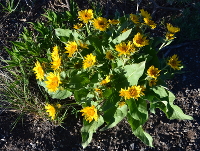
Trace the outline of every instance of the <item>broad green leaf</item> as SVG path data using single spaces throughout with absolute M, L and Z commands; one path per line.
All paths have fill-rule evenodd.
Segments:
M 83 127 L 81 129 L 82 140 L 82 144 L 83 148 L 87 147 L 87 145 L 91 142 L 93 134 L 94 133 L 95 133 L 98 128 L 104 123 L 103 117 L 101 116 L 100 115 L 97 121 L 93 121 L 89 123 L 88 121 L 83 120 Z
M 147 121 L 148 117 L 147 106 L 147 104 L 145 100 L 139 98 L 138 100 L 132 99 L 127 100 L 126 102 L 128 106 L 129 110 L 129 113 L 132 117 L 133 118 L 136 120 L 138 120 L 141 125 L 143 124 Z
M 118 44 L 127 39 L 129 36 L 132 30 L 133 29 L 130 29 L 125 32 L 121 34 L 112 41 L 114 44 Z
M 70 34 L 72 34 L 72 30 L 68 29 L 64 29 L 59 28 L 55 29 L 55 33 L 57 37 L 70 37 Z
M 104 131 L 105 130 L 113 127 L 117 125 L 127 114 L 127 105 L 124 105 L 120 107 L 115 107 L 115 106 L 109 109 L 105 112 L 104 113 L 103 118 L 104 116 L 104 119 L 107 124 L 105 127 L 100 130 L 100 131 Z
M 124 66 L 125 72 L 126 72 L 125 76 L 127 77 L 128 81 L 130 84 L 131 85 L 137 85 L 139 78 L 143 75 L 145 67 L 145 62 L 147 61 L 143 61 L 143 62 L 136 64 L 128 65 Z
M 89 77 L 88 73 L 83 72 L 83 73 L 75 75 L 76 76 L 71 77 L 70 82 L 71 85 L 75 87 L 73 88 L 79 89 L 85 86 L 86 86 L 86 84 L 90 83 Z
M 71 96 L 72 94 L 73 93 L 65 89 L 61 90 L 57 90 L 56 92 L 49 92 L 49 95 L 54 99 L 65 99 Z
M 115 89 L 107 89 L 103 92 L 103 96 L 105 99 L 105 101 L 103 105 L 102 106 L 102 110 L 105 111 L 109 109 L 110 108 L 111 108 L 116 105 L 116 103 L 120 101 L 121 97 L 120 97 L 118 92 L 115 91 Z
M 159 98 L 163 98 L 168 97 L 168 93 L 167 93 L 165 88 L 160 86 L 155 86 L 157 87 L 153 87 L 152 89 L 158 96 L 159 94 Z
M 142 129 L 142 126 L 139 126 L 134 132 L 133 130 L 133 134 L 137 137 L 143 142 L 147 145 L 151 147 L 153 147 L 153 143 L 152 145 L 153 141 L 153 138 L 147 133 Z
M 82 88 L 83 89 L 75 90 L 74 92 L 74 96 L 76 101 L 78 102 L 82 102 L 83 100 L 84 99 L 85 99 L 89 92 L 89 90 Z
M 193 118 L 191 116 L 184 114 L 180 107 L 177 107 L 179 106 L 173 104 L 173 102 L 175 98 L 174 94 L 169 91 L 168 90 L 169 98 L 169 103 L 171 107 L 171 109 L 169 106 L 169 110 L 168 115 L 170 119 L 174 119 L 189 120 L 193 120 Z
M 173 93 L 167 90 L 163 87 L 158 86 L 152 89 L 155 93 L 155 96 L 158 101 L 158 102 L 153 103 L 153 105 L 151 105 L 151 110 L 153 110 L 153 108 L 160 108 L 166 115 L 169 119 L 177 119 L 188 120 L 192 120 L 193 118 L 191 116 L 184 114 L 182 110 L 178 106 L 173 104 L 173 103 L 175 99 L 175 97 Z

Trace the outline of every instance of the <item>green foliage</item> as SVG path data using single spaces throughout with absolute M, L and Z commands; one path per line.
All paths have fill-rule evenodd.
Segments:
M 0 3 L 0 5 L 3 7 L 3 11 L 10 13 L 14 12 L 17 8 L 21 0 L 17 0 L 19 1 L 15 4 L 15 2 L 14 4 L 15 0 L 6 0 L 6 5 L 4 5 Z

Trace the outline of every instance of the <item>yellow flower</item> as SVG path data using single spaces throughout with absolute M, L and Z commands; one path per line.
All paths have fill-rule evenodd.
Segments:
M 51 72 L 47 75 L 46 79 L 47 77 L 47 81 L 45 81 L 46 85 L 46 86 L 50 92 L 54 92 L 58 90 L 59 84 L 61 84 L 60 78 L 60 74 L 55 72 L 53 72 L 55 73 Z
M 175 33 L 180 31 L 180 28 L 178 27 L 174 27 L 169 23 L 167 23 L 167 30 L 171 33 Z
M 77 51 L 78 51 L 78 46 L 76 42 L 74 41 L 69 41 L 66 45 L 65 49 L 68 50 L 64 53 L 69 53 L 68 57 L 72 57 L 73 54 Z
M 128 90 L 129 93 L 131 98 L 138 99 L 140 97 L 142 90 L 143 89 L 139 86 L 131 86 L 133 87 L 129 87 Z
M 100 82 L 100 85 L 105 85 L 111 81 L 110 79 L 110 75 L 109 75 L 107 76 L 106 77 L 106 78 Z
M 136 25 L 137 24 L 139 23 L 139 19 L 137 15 L 133 14 L 130 14 L 130 18 L 132 22 L 133 21 Z
M 145 39 L 147 38 L 145 37 L 141 34 L 139 32 L 134 36 L 133 40 L 133 44 L 134 43 L 136 47 L 142 47 L 149 44 L 149 41 Z
M 124 100 L 129 99 L 131 98 L 128 90 L 120 88 L 122 89 L 120 90 L 119 94 L 120 92 L 119 96 L 121 96 L 125 98 L 126 99 Z
M 123 101 L 122 101 L 118 103 L 118 106 L 121 107 L 125 105 L 126 103 Z
M 181 61 L 178 61 L 178 56 L 175 54 L 169 59 L 167 64 L 170 66 L 175 70 L 180 70 L 180 69 L 181 63 L 180 65 Z
M 157 28 L 156 27 L 157 24 L 153 23 L 155 22 L 153 21 L 148 18 L 144 18 L 144 23 L 149 26 L 151 27 L 151 29 Z
M 83 60 L 83 68 L 85 69 L 92 66 L 96 63 L 96 55 L 95 57 L 92 53 L 83 58 L 86 60 Z
M 36 75 L 36 79 L 37 79 L 41 80 L 39 81 L 44 80 L 44 71 L 39 61 L 38 60 L 35 64 L 35 68 L 34 66 L 33 71 L 34 71 Z
M 96 122 L 98 119 L 98 117 L 97 110 L 93 104 L 91 107 L 86 107 L 79 111 L 84 113 L 82 113 L 82 116 L 85 116 L 85 120 L 88 121 L 89 121 L 89 123 L 94 119 Z
M 171 40 L 175 38 L 173 33 L 167 32 L 165 37 L 166 37 L 167 40 Z
M 129 89 L 126 90 L 121 88 L 120 93 L 119 91 L 120 95 L 118 96 L 121 96 L 125 98 L 125 100 L 128 99 L 132 98 L 137 99 L 142 95 L 144 95 L 143 91 L 142 93 L 143 89 L 142 87 L 138 85 L 139 86 L 132 86 L 127 88 Z
M 160 74 L 158 73 L 162 70 L 158 70 L 158 68 L 155 68 L 153 65 L 150 67 L 149 68 L 147 71 L 148 76 L 152 77 L 153 78 L 157 79 L 157 78 Z
M 55 118 L 56 112 L 55 108 L 51 105 L 50 104 L 46 104 L 45 107 L 46 111 L 49 115 L 49 118 L 50 116 L 53 121 Z
M 83 25 L 82 23 L 78 23 L 74 25 L 73 28 L 76 29 L 81 29 Z
M 61 58 L 58 56 L 51 59 L 54 60 L 50 63 L 52 64 L 51 68 L 54 70 L 59 69 L 61 65 Z
M 118 56 L 125 55 L 130 55 L 130 52 L 135 52 L 132 50 L 136 50 L 135 49 L 131 42 L 129 41 L 127 45 L 125 42 L 123 42 L 115 46 L 115 50 L 121 53 L 118 54 L 120 55 Z
M 141 9 L 140 11 L 141 13 L 140 14 L 145 18 L 152 19 L 151 15 L 146 11 L 143 10 L 145 9 Z
M 84 9 L 86 10 L 82 10 L 78 12 L 78 16 L 79 14 L 78 18 L 85 23 L 88 23 L 89 20 L 93 19 L 93 10 L 91 9 Z
M 121 22 L 118 20 L 114 19 L 110 20 L 109 18 L 108 22 L 113 25 L 119 24 Z
M 94 28 L 101 31 L 105 31 L 109 26 L 108 20 L 107 19 L 102 17 L 98 17 L 98 18 L 93 20 L 93 24 Z
M 151 88 L 154 84 L 155 86 L 158 80 L 154 79 L 150 79 L 149 81 L 149 85 Z
M 53 48 L 53 52 L 51 54 L 52 60 L 55 56 L 56 58 L 59 54 L 58 51 L 59 53 L 59 49 L 58 46 L 54 46 Z
M 107 51 L 106 54 L 106 59 L 112 60 L 113 58 L 114 60 L 114 57 L 110 51 Z

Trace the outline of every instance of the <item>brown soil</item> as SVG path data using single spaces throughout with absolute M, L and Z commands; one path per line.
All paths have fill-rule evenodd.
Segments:
M 186 114 L 193 116 L 194 120 L 168 120 L 162 112 L 157 109 L 156 114 L 150 114 L 150 118 L 143 128 L 154 138 L 154 148 L 146 146 L 137 138 L 133 135 L 129 126 L 125 120 L 119 123 L 116 127 L 103 132 L 98 132 L 94 134 L 93 140 L 85 150 L 86 151 L 105 151 L 112 150 L 127 151 L 131 150 L 146 151 L 152 150 L 175 151 L 196 151 L 200 150 L 200 114 L 199 110 L 200 102 L 200 75 L 200 40 L 192 42 L 174 45 L 178 47 L 170 47 L 161 52 L 167 56 L 170 56 L 174 54 L 178 54 L 180 59 L 186 67 L 183 69 L 184 73 L 176 76 L 171 80 L 167 82 L 170 89 L 176 96 L 175 104 L 181 107 Z M 81 146 L 81 139 L 80 130 L 82 123 L 81 119 L 77 119 L 72 115 L 67 118 L 63 126 L 64 128 L 52 125 L 49 121 L 43 121 L 30 115 L 24 115 L 22 119 L 18 122 L 13 130 L 11 129 L 15 120 L 19 117 L 18 113 L 0 109 L 0 150 L 4 151 L 79 151 L 83 150 Z M 29 0 L 21 0 L 18 10 L 10 14 L 3 12 L 0 6 L 0 15 L 2 16 L 0 20 L 0 56 L 5 59 L 9 58 L 3 48 L 5 46 L 10 48 L 10 41 L 15 41 L 22 32 L 24 27 L 28 27 L 28 22 L 33 22 L 37 20 L 41 20 L 41 14 L 44 13 L 44 8 L 48 8 L 54 6 L 55 9 L 66 9 L 56 5 L 57 3 L 53 4 L 53 0 L 37 0 L 33 1 Z M 121 12 L 124 10 L 130 11 L 130 9 L 135 8 L 135 5 L 130 6 L 129 3 L 120 3 L 120 1 L 116 1 L 116 3 L 109 1 L 110 9 L 103 10 L 108 14 L 112 14 L 112 9 L 117 9 Z M 88 3 L 81 1 L 77 1 L 81 9 L 87 7 Z M 0 0 L 0 3 L 6 4 L 4 0 Z

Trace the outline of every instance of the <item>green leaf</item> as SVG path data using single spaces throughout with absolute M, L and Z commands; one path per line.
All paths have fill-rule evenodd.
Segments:
M 133 130 L 133 134 L 137 137 L 143 142 L 147 145 L 151 147 L 153 147 L 152 141 L 153 143 L 153 138 L 147 133 L 142 129 L 142 126 L 139 126 L 134 132 Z
M 103 105 L 102 106 L 102 110 L 105 111 L 109 109 L 110 108 L 111 108 L 116 105 L 116 103 L 120 101 L 121 97 L 120 97 L 118 92 L 116 91 L 114 90 L 116 89 L 106 89 L 103 93 L 103 95 L 105 99 L 105 101 Z
M 152 143 L 153 141 L 152 137 L 142 129 L 142 124 L 141 126 L 140 121 L 136 120 L 128 113 L 127 117 L 128 119 L 128 121 L 131 127 L 133 134 L 137 137 L 143 142 L 147 145 L 153 147 Z
M 49 92 L 49 95 L 54 99 L 65 99 L 71 96 L 72 94 L 73 93 L 65 89 L 63 90 L 58 90 L 55 92 Z
M 167 118 L 172 119 L 190 120 L 194 119 L 191 116 L 184 114 L 180 107 L 177 107 L 179 106 L 173 104 L 173 103 L 175 99 L 175 97 L 173 93 L 167 90 L 163 87 L 159 86 L 156 87 L 151 89 L 155 92 L 155 96 L 157 100 L 158 101 L 154 101 L 153 105 L 151 105 L 151 110 L 153 110 L 153 108 L 159 108 L 166 114 Z
M 90 83 L 89 77 L 88 73 L 83 72 L 83 73 L 78 74 L 72 77 L 71 76 L 70 83 L 73 87 L 74 85 L 74 88 L 79 89 L 85 86 L 86 86 L 86 84 Z
M 148 119 L 147 104 L 145 100 L 139 98 L 138 100 L 132 99 L 127 100 L 126 102 L 128 106 L 129 110 L 129 113 L 134 119 L 139 121 L 140 125 L 144 124 L 147 120 Z
M 73 32 L 69 29 L 65 29 L 57 28 L 56 30 L 55 28 L 55 33 L 57 37 L 70 37 L 70 36 L 72 33 Z
M 122 107 L 113 107 L 109 109 L 105 112 L 104 111 L 104 116 L 103 114 L 104 119 L 107 124 L 105 127 L 100 130 L 100 131 L 104 131 L 105 130 L 113 127 L 117 125 L 127 114 L 127 105 L 123 105 Z
M 128 65 L 124 66 L 125 72 L 126 72 L 125 76 L 127 77 L 128 81 L 130 84 L 131 85 L 137 85 L 139 78 L 143 75 L 145 67 L 145 65 L 146 61 L 143 61 L 143 62 L 136 64 Z
M 83 127 L 81 129 L 82 140 L 82 144 L 83 148 L 87 147 L 87 145 L 91 142 L 93 134 L 94 133 L 95 133 L 98 128 L 104 123 L 103 117 L 101 116 L 100 115 L 97 121 L 93 121 L 89 123 L 88 121 L 83 120 Z
M 89 92 L 89 90 L 82 88 L 83 89 L 76 90 L 74 91 L 74 95 L 75 99 L 77 102 L 81 102 L 85 99 Z
M 133 29 L 130 29 L 125 32 L 121 34 L 112 41 L 114 44 L 118 44 L 127 39 L 129 36 L 132 30 Z

